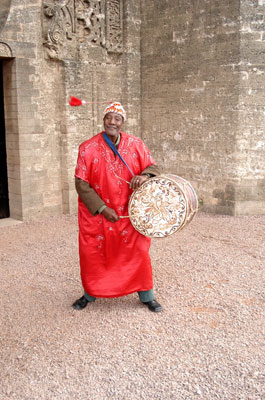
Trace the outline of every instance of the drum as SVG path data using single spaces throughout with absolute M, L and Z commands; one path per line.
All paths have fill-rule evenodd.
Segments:
M 198 210 L 198 198 L 191 184 L 186 180 L 176 175 L 167 174 L 154 177 L 149 179 L 137 189 L 133 193 L 129 202 L 129 217 L 131 222 L 135 229 L 145 236 L 156 238 L 166 237 L 180 230 L 190 222 L 196 214 Z

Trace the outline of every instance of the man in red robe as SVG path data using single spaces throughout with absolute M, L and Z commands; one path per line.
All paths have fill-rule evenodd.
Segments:
M 104 110 L 104 131 L 87 140 L 80 145 L 75 175 L 76 188 L 78 193 L 79 247 L 81 278 L 84 291 L 84 295 L 73 303 L 73 308 L 80 310 L 86 307 L 89 302 L 93 302 L 98 297 L 108 298 L 124 296 L 132 293 L 137 292 L 142 303 L 148 306 L 149 310 L 156 312 L 163 310 L 161 305 L 155 300 L 153 290 L 152 270 L 149 252 L 151 239 L 142 235 L 133 228 L 129 218 L 119 218 L 128 215 L 128 204 L 131 193 L 152 176 L 158 175 L 159 171 L 146 145 L 138 138 L 120 131 L 126 118 L 126 113 L 120 103 L 113 103 Z M 124 161 L 114 152 L 116 148 Z M 110 149 L 114 144 L 115 148 Z

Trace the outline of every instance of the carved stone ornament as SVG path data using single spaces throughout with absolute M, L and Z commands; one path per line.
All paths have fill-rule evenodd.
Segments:
M 6 57 L 8 58 L 13 57 L 11 48 L 5 43 L 1 42 L 0 42 L 0 57 Z
M 122 25 L 123 20 L 122 15 L 123 17 L 122 0 L 107 0 L 106 7 L 106 47 L 109 52 L 118 53 L 122 53 L 123 49 L 123 23 Z
M 11 1 L 12 0 L 0 0 L 0 30 L 1 32 L 4 27 L 10 11 Z
M 50 19 L 48 25 L 43 29 L 47 32 L 44 33 L 44 46 L 46 47 L 47 55 L 51 58 L 59 59 L 62 58 L 63 47 L 66 40 L 71 40 L 73 35 L 75 32 L 75 25 L 74 10 L 75 0 L 54 0 L 53 3 L 45 1 L 43 5 L 43 9 L 46 19 Z
M 83 25 L 83 33 L 87 41 L 100 45 L 104 47 L 105 45 L 105 18 L 104 7 L 104 0 L 89 0 L 91 1 L 82 0 L 77 2 L 76 8 L 76 12 L 78 23 Z
M 44 37 L 44 45 L 46 49 L 46 54 L 49 58 L 58 59 L 63 59 L 66 55 L 67 59 L 71 53 L 70 48 L 76 45 L 76 41 L 85 42 L 91 45 L 97 45 L 103 47 L 110 53 L 122 53 L 123 49 L 122 16 L 122 0 L 52 0 L 48 1 L 44 0 L 43 5 L 43 9 L 44 19 L 43 23 Z

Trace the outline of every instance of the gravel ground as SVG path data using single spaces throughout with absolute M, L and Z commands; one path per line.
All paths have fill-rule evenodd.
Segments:
M 264 297 L 265 231 L 265 217 L 240 217 L 216 216 L 201 213 L 182 231 L 166 239 L 156 239 L 152 241 L 151 251 L 157 300 L 164 306 L 164 312 L 152 313 L 139 302 L 137 294 L 117 299 L 99 299 L 82 311 L 76 311 L 71 308 L 72 302 L 82 295 L 79 273 L 77 240 L 78 239 L 77 216 L 54 217 L 1 228 L 1 323 L 0 399 L 29 400 L 78 400 L 207 399 L 250 400 L 265 399 Z

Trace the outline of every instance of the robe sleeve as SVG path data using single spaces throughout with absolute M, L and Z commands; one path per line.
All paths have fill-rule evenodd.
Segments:
M 154 164 L 153 164 L 149 166 L 142 171 L 141 175 L 150 175 L 151 177 L 156 176 L 161 174 L 161 173 L 158 166 Z
M 92 215 L 96 215 L 99 211 L 100 208 L 105 205 L 104 201 L 101 198 L 96 192 L 90 185 L 89 183 L 81 179 L 76 177 L 75 180 L 75 186 L 78 194 L 82 201 L 88 209 Z
M 89 175 L 87 166 L 85 160 L 85 151 L 84 144 L 81 144 L 79 148 L 77 163 L 75 171 L 75 184 L 76 190 L 80 198 L 92 215 L 96 215 L 98 212 L 105 204 L 104 202 L 96 192 L 89 184 Z
M 84 144 L 81 144 L 79 148 L 78 156 L 75 171 L 75 177 L 80 179 L 88 183 L 89 185 L 89 178 L 88 169 L 85 160 L 85 151 Z

